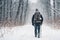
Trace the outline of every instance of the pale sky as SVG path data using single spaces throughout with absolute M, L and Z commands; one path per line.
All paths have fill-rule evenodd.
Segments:
M 28 0 L 32 3 L 37 3 L 37 0 Z

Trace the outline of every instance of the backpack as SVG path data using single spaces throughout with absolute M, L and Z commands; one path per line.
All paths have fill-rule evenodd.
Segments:
M 40 13 L 35 13 L 34 20 L 35 23 L 41 23 L 41 19 L 42 20 L 40 16 L 41 16 Z

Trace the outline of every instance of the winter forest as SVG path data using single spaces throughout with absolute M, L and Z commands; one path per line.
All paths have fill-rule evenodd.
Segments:
M 43 25 L 42 25 L 42 40 L 45 40 L 47 38 L 51 40 L 58 40 L 60 38 L 57 36 L 57 33 L 59 35 L 60 34 L 60 31 L 57 32 L 57 31 L 50 29 L 50 28 L 60 29 L 60 0 L 0 0 L 0 38 L 1 40 L 19 40 L 18 38 L 20 37 L 20 40 L 25 40 L 26 38 L 27 37 L 27 40 L 31 39 L 30 40 L 36 40 L 36 39 L 33 39 L 34 37 L 32 36 L 32 31 L 33 30 L 31 26 L 32 26 L 31 20 L 32 20 L 32 17 L 34 13 L 36 8 L 38 8 L 43 17 Z M 20 28 L 21 26 L 24 26 L 23 28 Z M 26 34 L 25 32 L 29 32 Z M 45 23 L 47 26 L 44 25 Z M 46 27 L 49 26 L 50 28 Z M 10 29 L 9 27 L 11 27 Z M 29 31 L 30 31 L 30 34 Z M 26 26 L 26 25 L 28 25 Z M 24 29 L 22 30 L 22 29 Z M 14 34 L 12 35 L 12 34 Z M 50 35 L 52 35 L 50 36 Z M 54 35 L 56 35 L 54 36 Z M 52 37 L 50 38 L 50 37 Z M 28 27 L 29 26 L 29 27 Z M 8 28 L 7 27 L 8 27 Z M 29 34 L 28 33 L 29 33 Z M 56 34 L 55 33 L 56 33 Z M 27 35 L 27 36 L 26 35 Z M 26 37 L 25 37 L 26 36 Z M 46 37 L 47 36 L 47 37 Z M 44 38 L 45 37 L 45 38 Z M 58 37 L 58 38 L 57 38 Z M 24 38 L 24 39 L 23 38 Z M 40 40 L 40 39 L 39 40 Z
M 26 14 L 28 6 L 28 0 L 0 0 L 0 22 L 1 26 L 7 26 L 16 25 L 20 25 L 24 24 L 24 23 L 26 19 L 24 18 L 26 18 Z
M 26 24 L 31 23 L 31 19 L 33 14 L 34 14 L 35 9 L 38 8 L 41 13 L 42 14 L 44 18 L 44 22 L 55 26 L 58 25 L 60 25 L 60 1 L 58 0 L 45 0 L 47 1 L 41 0 L 36 1 L 26 0 L 0 0 L 0 26 L 13 26 L 22 25 Z M 31 1 L 31 2 L 30 3 L 30 1 Z M 28 19 L 28 20 L 27 21 L 27 19 Z

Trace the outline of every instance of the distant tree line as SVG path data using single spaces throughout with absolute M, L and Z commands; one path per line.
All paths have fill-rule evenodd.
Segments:
M 0 0 L 0 26 L 5 26 L 18 25 L 24 25 L 26 18 L 25 20 L 26 16 L 27 12 L 26 14 L 28 7 L 28 0 Z

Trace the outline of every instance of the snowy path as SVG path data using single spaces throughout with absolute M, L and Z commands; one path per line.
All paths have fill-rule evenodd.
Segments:
M 6 30 L 4 36 L 0 38 L 0 40 L 60 40 L 60 30 L 54 30 L 49 27 L 45 25 L 42 26 L 41 34 L 41 38 L 35 38 L 34 35 L 34 27 L 31 25 L 24 25 L 26 26 L 18 27 L 13 27 L 12 30 L 9 30 L 9 28 L 6 28 Z M 2 31 L 4 29 L 3 27 Z

